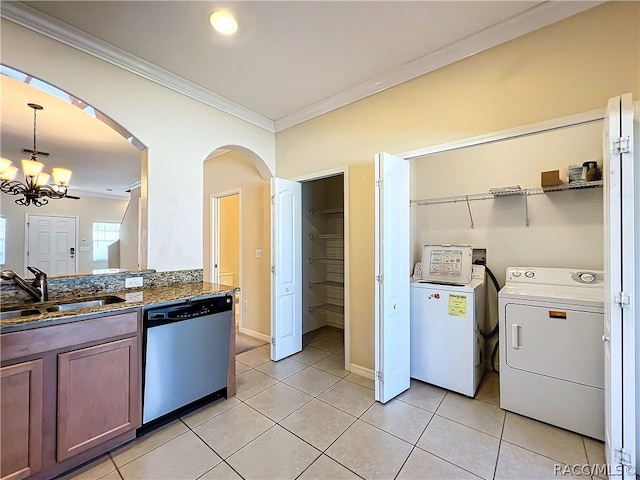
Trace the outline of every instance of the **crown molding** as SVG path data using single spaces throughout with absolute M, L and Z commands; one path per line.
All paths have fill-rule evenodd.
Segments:
M 0 17 L 40 34 L 81 51 L 144 78 L 205 104 L 225 112 L 271 132 L 275 132 L 273 121 L 218 94 L 212 92 L 181 77 L 95 37 L 26 5 L 20 2 L 4 1 L 0 10 Z
M 606 2 L 597 0 L 595 1 L 546 1 L 526 11 L 443 48 L 428 54 L 391 71 L 341 92 L 275 121 L 275 131 L 278 132 L 354 102 L 441 68 L 470 56 L 587 10 Z
M 101 191 L 79 188 L 69 187 L 68 192 L 69 195 L 83 197 L 90 197 L 106 199 L 115 200 L 130 200 L 130 194 L 125 192 L 120 193 L 116 192 Z

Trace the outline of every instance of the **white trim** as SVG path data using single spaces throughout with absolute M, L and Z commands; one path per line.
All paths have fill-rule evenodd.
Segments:
M 481 135 L 409 151 L 396 154 L 398 156 L 407 160 L 418 158 L 438 153 L 484 144 L 555 130 L 602 120 L 604 117 L 605 109 L 598 109 L 590 111 L 517 127 L 505 130 Z
M 442 67 L 521 36 L 599 5 L 604 1 L 590 1 L 543 2 L 522 13 L 467 37 L 450 45 L 425 55 L 400 67 L 280 118 L 275 121 L 144 60 L 82 31 L 19 2 L 3 2 L 0 16 L 19 25 L 74 48 L 196 100 L 275 133 L 415 78 L 434 71 Z
M 330 177 L 335 176 L 342 174 L 346 174 L 348 171 L 348 165 L 312 173 L 299 176 L 298 177 L 290 178 L 290 180 L 300 182 L 308 181 L 313 180 L 317 180 Z
M 351 364 L 349 367 L 350 372 L 360 376 L 368 379 L 375 380 L 375 377 L 374 370 L 355 364 Z
M 198 101 L 239 118 L 273 133 L 274 129 L 274 122 L 270 119 L 170 72 L 87 33 L 19 2 L 3 2 L 0 16 L 21 26 L 83 52 Z
M 275 120 L 275 131 L 279 132 L 308 120 L 413 79 L 526 34 L 594 7 L 605 2 L 601 1 L 559 2 L 551 2 L 547 1 L 511 18 L 476 33 L 450 45 L 425 55 L 400 67 L 348 89 L 302 109 Z
M 218 277 L 216 264 L 219 256 L 219 242 L 218 238 L 219 234 L 218 230 L 219 226 L 219 215 L 218 210 L 219 204 L 217 196 L 210 194 L 210 208 L 211 206 L 210 219 L 211 223 L 210 228 L 211 248 L 210 255 L 210 281 L 213 283 L 218 283 Z
M 271 343 L 271 337 L 267 335 L 251 330 L 241 327 L 239 329 L 240 334 L 241 333 L 263 341 L 266 342 L 269 346 Z
M 107 192 L 99 192 L 77 188 L 70 187 L 67 194 L 74 196 L 99 198 L 115 200 L 130 200 L 130 194 L 126 192 L 121 193 Z M 76 199 L 67 199 L 64 201 L 73 201 Z

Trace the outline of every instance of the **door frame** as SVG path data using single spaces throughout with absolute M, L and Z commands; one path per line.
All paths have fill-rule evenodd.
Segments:
M 240 288 L 239 295 L 238 312 L 238 327 L 242 330 L 243 310 L 243 287 L 243 233 L 242 222 L 243 216 L 242 193 L 242 187 L 211 194 L 210 195 L 211 221 L 210 230 L 211 244 L 210 259 L 211 283 L 219 283 L 219 273 L 218 268 L 215 268 L 216 263 L 219 264 L 220 240 L 220 226 L 219 203 L 220 199 L 229 196 L 238 195 L 238 209 L 239 241 L 239 257 L 238 261 L 239 269 L 238 276 L 239 274 L 238 288 Z
M 79 264 L 79 245 L 80 241 L 79 234 L 79 216 L 69 215 L 52 215 L 33 213 L 25 213 L 24 234 L 24 240 L 23 273 L 25 277 L 29 277 L 33 274 L 27 270 L 29 259 L 28 251 L 29 252 L 29 216 L 71 218 L 75 219 L 75 250 L 76 248 L 74 267 L 74 274 L 78 274 Z
M 343 183 L 344 215 L 343 219 L 344 225 L 344 324 L 344 349 L 345 371 L 352 371 L 350 359 L 350 264 L 349 239 L 350 235 L 349 220 L 349 166 L 342 166 L 331 169 L 316 172 L 296 177 L 289 179 L 300 183 L 341 175 L 343 175 Z

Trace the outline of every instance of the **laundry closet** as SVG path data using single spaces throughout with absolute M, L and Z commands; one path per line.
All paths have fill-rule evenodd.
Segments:
M 323 327 L 328 326 L 344 329 L 344 257 L 345 247 L 344 224 L 344 174 L 302 182 L 302 333 L 305 334 Z

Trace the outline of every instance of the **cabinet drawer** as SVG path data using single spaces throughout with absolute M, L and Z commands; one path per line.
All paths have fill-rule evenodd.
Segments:
M 138 331 L 139 311 L 105 316 L 62 324 L 9 333 L 0 335 L 1 353 L 2 362 L 54 350 L 69 346 L 82 344 L 108 338 L 126 335 L 135 335 Z

